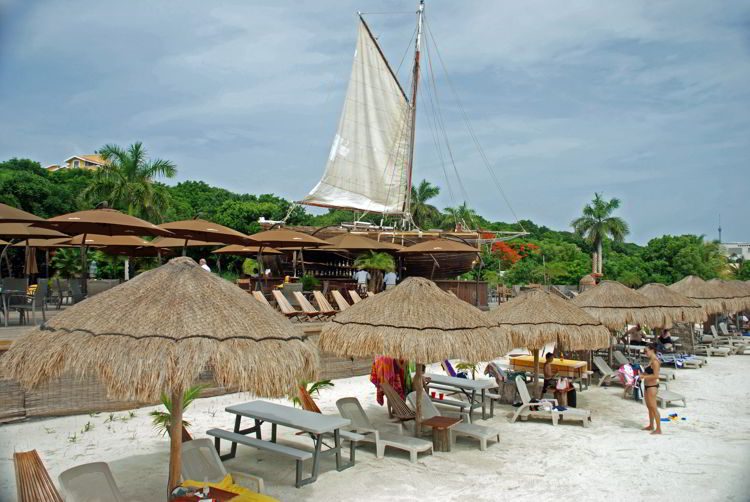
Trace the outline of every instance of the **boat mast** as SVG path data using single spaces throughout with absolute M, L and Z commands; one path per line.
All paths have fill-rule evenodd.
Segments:
M 414 154 L 415 138 L 417 93 L 419 81 L 420 59 L 420 54 L 423 18 L 424 4 L 424 0 L 420 0 L 417 12 L 417 30 L 415 42 L 415 51 L 412 84 L 411 115 L 411 129 L 407 187 L 406 200 L 406 213 L 410 213 L 410 209 L 412 185 L 412 173 Z

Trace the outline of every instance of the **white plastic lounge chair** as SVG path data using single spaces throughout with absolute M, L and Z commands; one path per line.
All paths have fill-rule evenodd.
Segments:
M 719 322 L 719 329 L 722 335 L 725 336 L 731 337 L 738 340 L 742 341 L 747 339 L 741 332 L 735 331 L 730 331 L 727 326 L 726 322 Z
M 450 428 L 451 436 L 451 442 L 455 442 L 456 436 L 465 436 L 479 440 L 481 451 L 485 451 L 487 447 L 487 440 L 495 438 L 500 441 L 499 430 L 489 427 L 468 423 L 468 413 L 463 413 L 459 414 L 452 412 L 441 413 L 425 392 L 422 397 L 422 414 L 424 419 L 428 419 L 437 416 L 446 416 L 453 415 L 463 419 L 463 421 Z M 412 392 L 407 397 L 408 402 L 413 410 L 416 410 L 416 393 Z
M 373 426 L 358 400 L 353 397 L 348 397 L 337 400 L 336 404 L 341 416 L 351 420 L 350 430 L 366 436 L 361 441 L 374 443 L 376 447 L 376 458 L 383 458 L 386 445 L 409 452 L 411 462 L 416 462 L 418 452 L 432 452 L 433 446 L 432 442 L 408 436 L 380 431 Z M 400 423 L 392 423 L 387 425 L 397 428 L 400 433 L 403 429 Z
M 551 419 L 553 425 L 557 425 L 558 420 L 581 420 L 583 426 L 587 427 L 591 419 L 590 415 L 590 411 L 578 408 L 568 408 L 563 411 L 552 409 L 559 404 L 556 399 L 549 399 L 536 403 L 532 403 L 526 384 L 522 376 L 518 375 L 516 378 L 516 384 L 523 403 L 516 410 L 512 418 L 511 422 L 515 422 L 519 417 L 524 422 L 530 417 Z M 533 411 L 531 408 L 537 408 Z
M 726 357 L 732 354 L 732 349 L 726 346 L 722 347 L 717 345 L 715 338 L 711 335 L 702 335 L 700 343 L 695 346 L 695 351 L 708 356 L 717 356 Z
M 613 353 L 614 358 L 618 365 L 622 366 L 623 365 L 632 364 L 622 352 L 616 349 Z M 661 367 L 660 372 L 660 380 L 677 379 L 674 371 L 670 369 Z
M 717 331 L 714 325 L 710 327 L 712 334 L 717 345 L 729 347 L 732 354 L 744 354 L 747 347 L 746 342 L 740 337 L 736 337 L 729 333 L 724 323 L 720 323 L 719 327 L 722 333 L 721 336 Z
M 595 356 L 593 359 L 594 364 L 602 375 L 598 382 L 598 386 L 602 386 L 604 384 L 609 382 L 613 382 L 621 384 L 620 380 L 616 372 L 612 370 L 606 362 L 599 356 Z
M 669 390 L 667 384 L 664 382 L 660 382 L 659 387 L 656 398 L 659 403 L 659 407 L 664 408 L 668 407 L 669 403 L 678 401 L 682 402 L 683 406 L 686 406 L 686 400 L 685 396 Z
M 77 466 L 63 472 L 57 477 L 67 502 L 80 502 L 101 501 L 126 502 L 116 483 L 107 463 L 103 462 L 95 462 Z
M 341 293 L 337 290 L 333 290 L 331 293 L 340 311 L 342 311 L 351 306 L 350 305 L 350 304 L 346 301 Z
M 217 452 L 210 438 L 202 438 L 188 441 L 182 443 L 181 473 L 183 480 L 203 481 L 205 479 L 211 483 L 217 483 L 223 480 L 228 473 Z M 231 473 L 233 482 L 238 484 L 246 479 L 253 484 L 249 488 L 258 493 L 264 493 L 264 483 L 262 478 L 245 473 L 232 471 Z

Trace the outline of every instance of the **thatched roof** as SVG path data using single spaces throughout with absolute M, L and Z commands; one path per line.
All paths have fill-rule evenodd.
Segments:
M 685 322 L 690 323 L 703 322 L 708 318 L 704 308 L 699 304 L 691 299 L 680 294 L 663 284 L 657 283 L 651 283 L 643 286 L 636 291 L 641 294 L 649 298 L 660 305 L 663 310 L 667 313 L 669 321 L 663 328 L 671 328 L 673 322 Z
M 295 388 L 298 380 L 315 378 L 318 366 L 318 352 L 300 336 L 290 322 L 229 282 L 203 270 L 191 258 L 179 257 L 156 269 L 140 274 L 130 281 L 76 304 L 18 339 L 0 360 L 0 370 L 4 376 L 18 380 L 26 387 L 33 387 L 68 370 L 79 374 L 94 373 L 105 383 L 109 396 L 142 401 L 156 400 L 163 391 L 183 389 L 196 382 L 200 371 L 210 365 L 218 385 L 267 396 L 280 396 Z
M 510 301 L 503 303 L 486 314 L 489 320 L 501 330 L 511 336 L 514 346 L 538 350 L 548 343 L 558 341 L 568 350 L 587 350 L 609 347 L 609 330 L 600 322 L 572 303 L 542 289 L 534 289 L 526 292 Z
M 731 309 L 733 303 L 730 298 L 725 293 L 715 286 L 708 283 L 699 277 L 690 275 L 667 287 L 693 300 L 705 308 L 707 314 L 711 314 L 723 312 Z
M 734 312 L 741 311 L 747 308 L 750 308 L 750 293 L 742 282 L 738 281 L 716 279 L 712 279 L 706 282 L 716 287 L 730 298 L 724 303 L 728 310 Z
M 321 350 L 352 357 L 385 356 L 428 363 L 448 358 L 458 358 L 469 361 L 482 361 L 506 354 L 512 347 L 510 336 L 492 327 L 490 322 L 481 311 L 441 289 L 431 281 L 418 277 L 409 277 L 396 287 L 360 302 L 341 312 L 322 328 L 319 344 Z
M 654 301 L 615 281 L 603 280 L 599 285 L 580 294 L 570 301 L 601 322 L 611 330 L 618 330 L 629 324 L 641 324 L 653 327 L 661 327 L 667 324 L 664 313 Z

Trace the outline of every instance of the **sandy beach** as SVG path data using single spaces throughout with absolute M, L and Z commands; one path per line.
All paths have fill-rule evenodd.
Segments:
M 268 494 L 282 500 L 456 500 L 463 497 L 478 500 L 547 500 L 573 496 L 577 500 L 640 500 L 745 501 L 750 499 L 750 479 L 745 475 L 750 457 L 750 389 L 746 384 L 750 357 L 736 356 L 727 358 L 711 358 L 708 366 L 698 370 L 678 370 L 677 380 L 669 382 L 671 390 L 687 395 L 687 407 L 672 406 L 661 413 L 677 413 L 688 420 L 663 423 L 664 435 L 658 438 L 640 430 L 647 420 L 645 405 L 623 398 L 621 387 L 593 388 L 578 394 L 578 406 L 592 411 L 593 423 L 588 429 L 572 423 L 555 426 L 542 421 L 510 423 L 511 406 L 496 408 L 495 418 L 476 422 L 499 428 L 502 440 L 481 453 L 477 442 L 460 437 L 452 452 L 421 456 L 416 464 L 411 464 L 406 453 L 387 449 L 385 459 L 376 459 L 371 445 L 358 448 L 356 467 L 338 473 L 332 458 L 323 460 L 318 482 L 300 489 L 294 488 L 294 462 L 240 446 L 237 457 L 226 462 L 227 468 L 263 476 Z M 151 407 L 125 412 L 73 416 L 23 422 L 0 426 L 0 495 L 1 500 L 15 500 L 15 484 L 11 452 L 38 449 L 53 480 L 64 470 L 80 463 L 107 461 L 127 500 L 162 501 L 167 478 L 168 440 L 155 434 L 148 416 Z M 357 396 L 375 423 L 387 423 L 387 411 L 377 404 L 373 387 L 366 376 L 335 380 L 335 387 L 315 397 L 324 413 L 336 413 L 335 400 L 345 396 Z M 223 411 L 226 406 L 254 399 L 252 395 L 241 393 L 197 400 L 185 414 L 198 438 L 210 427 L 232 428 L 233 416 Z M 312 442 L 288 429 L 280 429 L 279 440 L 309 448 Z

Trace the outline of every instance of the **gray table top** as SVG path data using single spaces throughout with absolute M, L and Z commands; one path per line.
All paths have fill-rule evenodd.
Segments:
M 320 434 L 333 431 L 349 425 L 351 421 L 341 417 L 311 412 L 262 400 L 257 400 L 227 407 L 224 411 L 246 417 L 265 421 L 315 434 Z
M 479 390 L 492 388 L 497 385 L 495 380 L 485 379 L 480 379 L 474 380 L 429 373 L 425 374 L 425 376 L 430 378 L 432 382 L 464 389 L 473 390 Z

